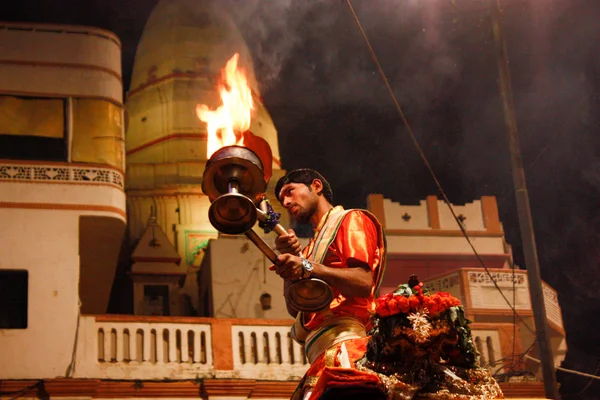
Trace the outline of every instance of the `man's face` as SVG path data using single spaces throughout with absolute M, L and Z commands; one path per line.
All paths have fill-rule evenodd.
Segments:
M 290 213 L 295 220 L 301 223 L 308 223 L 313 214 L 316 212 L 318 200 L 317 194 L 313 188 L 301 183 L 288 183 L 283 186 L 279 195 L 279 199 L 281 203 Z

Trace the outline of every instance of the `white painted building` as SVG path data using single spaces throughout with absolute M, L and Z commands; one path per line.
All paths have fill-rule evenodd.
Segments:
M 79 312 L 105 313 L 126 222 L 124 183 L 124 153 L 120 42 L 114 34 L 95 28 L 1 23 L 0 32 L 2 58 L 0 65 L 0 232 L 3 246 L 0 252 L 0 269 L 3 293 L 11 299 L 3 305 L 0 374 L 1 378 L 49 378 L 64 375 L 72 357 Z M 11 292 L 15 285 L 22 285 L 27 291 Z

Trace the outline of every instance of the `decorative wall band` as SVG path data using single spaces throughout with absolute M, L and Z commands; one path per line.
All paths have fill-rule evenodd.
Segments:
M 116 170 L 107 168 L 72 166 L 65 165 L 61 166 L 51 165 L 32 165 L 0 163 L 0 179 L 16 182 L 63 182 L 85 184 L 107 184 L 115 186 L 124 191 L 124 175 Z

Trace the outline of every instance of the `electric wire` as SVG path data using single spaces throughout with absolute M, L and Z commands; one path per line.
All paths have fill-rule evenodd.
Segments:
M 517 359 L 513 356 L 511 361 L 511 365 L 507 368 L 507 366 L 503 365 L 496 370 L 493 374 L 494 377 L 509 376 L 515 372 L 517 366 L 522 363 L 525 357 L 537 343 L 537 339 L 535 339 L 524 352 L 520 353 Z M 508 372 L 502 374 L 498 373 L 503 369 L 508 369 Z M 505 360 L 510 357 L 506 357 L 500 360 Z M 496 366 L 495 364 L 491 366 Z
M 495 287 L 499 292 L 503 299 L 520 321 L 532 334 L 537 334 L 518 313 L 514 306 L 510 302 L 499 286 L 483 260 L 475 248 L 463 225 L 458 218 L 444 190 L 419 143 L 414 132 L 401 107 L 396 97 L 384 71 L 374 50 L 351 3 L 351 0 L 345 0 L 349 8 L 357 26 L 364 40 L 370 54 L 393 102 L 398 113 L 410 136 L 410 138 L 420 157 L 425 165 L 445 203 L 448 207 L 453 218 L 457 223 L 461 232 L 479 263 L 484 269 Z
M 76 328 L 73 346 L 71 358 L 71 361 L 66 370 L 65 375 L 66 378 L 71 378 L 75 372 L 77 357 L 77 351 L 79 335 L 80 326 L 81 318 L 81 308 L 82 304 L 80 299 L 78 299 L 78 308 L 77 313 Z
M 555 367 L 556 370 L 558 370 L 585 377 L 592 379 L 600 380 L 600 376 L 595 375 L 582 372 L 574 370 L 561 367 Z M 526 355 L 523 357 L 538 363 L 542 363 L 539 359 L 532 357 L 528 355 Z
M 598 373 L 600 370 L 600 362 L 594 373 L 594 377 L 590 377 L 589 381 L 588 382 L 581 390 L 576 393 L 573 393 L 563 394 L 562 397 L 575 397 L 580 396 L 588 390 L 591 385 L 594 381 L 595 377 Z

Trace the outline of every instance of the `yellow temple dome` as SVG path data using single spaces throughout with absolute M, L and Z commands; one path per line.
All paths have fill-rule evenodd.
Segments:
M 198 0 L 160 0 L 153 10 L 147 22 L 136 53 L 131 83 L 126 102 L 128 125 L 126 135 L 127 165 L 206 162 L 206 125 L 196 117 L 196 104 L 206 104 L 210 107 L 216 107 L 220 102 L 216 88 L 221 70 L 234 53 L 240 53 L 239 65 L 246 70 L 249 83 L 259 102 L 250 130 L 267 141 L 273 154 L 273 169 L 280 169 L 277 133 L 270 115 L 260 100 L 259 88 L 256 80 L 249 49 L 234 23 L 216 1 Z

